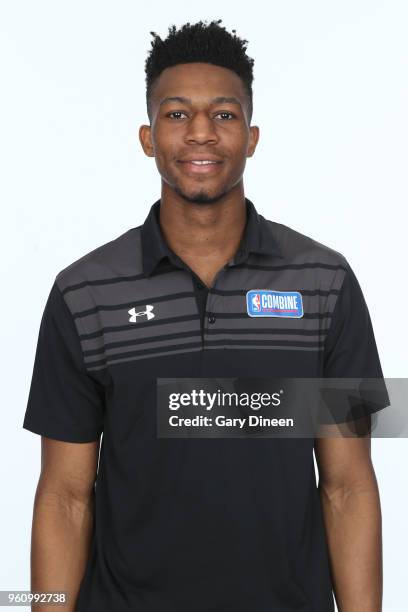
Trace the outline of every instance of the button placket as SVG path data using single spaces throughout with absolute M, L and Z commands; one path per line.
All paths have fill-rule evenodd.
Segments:
M 213 325 L 216 323 L 217 319 L 216 313 L 212 312 L 213 300 L 212 289 L 215 289 L 220 277 L 224 274 L 229 267 L 225 264 L 217 273 L 214 279 L 212 287 L 208 290 L 207 299 L 205 313 L 207 315 L 205 319 L 205 323 L 203 332 L 203 348 L 205 348 L 205 343 L 207 335 L 209 325 Z
M 207 286 L 203 283 L 198 275 L 186 265 L 186 269 L 190 272 L 192 278 L 192 282 L 195 294 L 195 297 L 197 305 L 197 309 L 199 313 L 199 322 L 201 342 L 203 347 L 204 339 L 204 330 L 206 315 L 205 311 L 206 309 L 206 303 L 202 309 L 202 300 L 204 296 L 204 292 L 207 291 Z M 201 295 L 201 298 L 197 293 L 197 289 Z

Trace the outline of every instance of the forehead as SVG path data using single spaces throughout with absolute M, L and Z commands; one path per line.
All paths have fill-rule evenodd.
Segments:
M 152 90 L 152 99 L 153 103 L 159 103 L 164 98 L 170 96 L 178 96 L 190 98 L 192 100 L 199 100 L 203 101 L 218 97 L 236 97 L 244 103 L 246 98 L 246 93 L 244 85 L 240 77 L 234 72 L 226 68 L 206 63 L 195 62 L 195 63 L 180 64 L 165 69 L 157 79 Z

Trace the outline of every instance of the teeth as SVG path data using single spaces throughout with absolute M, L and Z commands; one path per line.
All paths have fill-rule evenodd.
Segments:
M 189 162 L 197 165 L 201 165 L 212 164 L 216 163 L 218 162 L 207 160 L 196 160 Z

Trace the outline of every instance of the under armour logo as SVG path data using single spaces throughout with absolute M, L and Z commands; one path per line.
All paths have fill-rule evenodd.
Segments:
M 136 311 L 135 307 L 134 307 L 127 312 L 131 315 L 129 321 L 130 322 L 136 323 L 137 321 L 137 317 L 142 316 L 146 316 L 148 321 L 149 320 L 155 317 L 155 314 L 152 312 L 154 307 L 153 305 L 146 305 L 146 310 L 137 312 Z

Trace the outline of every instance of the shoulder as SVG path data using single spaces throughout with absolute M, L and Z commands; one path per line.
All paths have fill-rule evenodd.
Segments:
M 347 269 L 349 266 L 347 259 L 342 253 L 327 245 L 284 224 L 265 219 L 265 223 L 278 245 L 283 259 L 288 263 L 311 264 L 315 263 Z
M 142 273 L 141 256 L 141 241 L 140 232 L 141 226 L 128 230 L 114 239 L 90 251 L 64 268 L 56 274 L 55 283 L 63 294 L 73 288 L 94 283 L 98 283 L 125 276 L 136 275 Z

